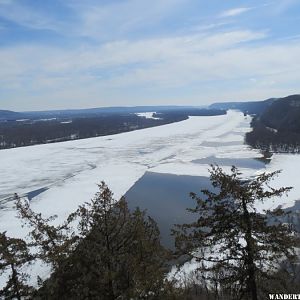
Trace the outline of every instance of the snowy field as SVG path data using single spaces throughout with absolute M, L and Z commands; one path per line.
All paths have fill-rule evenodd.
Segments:
M 157 113 L 155 112 L 146 112 L 142 113 L 136 113 L 137 116 L 144 117 L 147 119 L 154 119 L 159 120 L 160 118 L 153 117 L 153 114 Z
M 0 231 L 7 231 L 9 236 L 23 236 L 19 222 L 16 218 L 11 197 L 15 193 L 30 199 L 31 207 L 47 216 L 54 214 L 58 215 L 58 220 L 62 220 L 80 204 L 91 199 L 97 190 L 96 184 L 103 180 L 108 184 L 118 198 L 126 192 L 146 171 L 184 175 L 191 175 L 208 176 L 208 164 L 198 162 L 208 157 L 242 160 L 260 157 L 260 153 L 243 144 L 244 134 L 249 130 L 250 117 L 246 117 L 241 113 L 234 111 L 229 111 L 225 116 L 193 117 L 181 122 L 109 136 L 59 143 L 4 150 L 0 150 L 0 199 L 1 203 L 0 218 Z M 295 187 L 288 198 L 267 202 L 262 208 L 276 207 L 280 204 L 287 206 L 292 206 L 295 200 L 300 198 L 300 187 L 298 183 L 297 172 L 300 167 L 300 156 L 288 155 L 275 155 L 271 163 L 266 168 L 272 170 L 283 169 L 282 175 L 273 182 L 275 186 L 289 185 Z M 241 167 L 241 171 L 249 176 L 266 169 Z M 229 165 L 223 168 L 230 169 Z

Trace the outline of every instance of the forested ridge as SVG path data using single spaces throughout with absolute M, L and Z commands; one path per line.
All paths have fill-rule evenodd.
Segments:
M 271 105 L 266 108 L 254 117 L 251 125 L 253 129 L 252 132 L 246 134 L 246 142 L 252 146 L 264 150 L 262 151 L 277 152 L 287 152 L 298 153 L 300 150 L 300 95 L 293 95 L 273 101 Z
M 300 150 L 300 95 L 292 95 L 282 98 L 273 98 L 262 101 L 233 102 L 215 103 L 209 106 L 213 109 L 234 109 L 242 111 L 245 115 L 248 114 L 254 116 L 251 125 L 252 131 L 246 134 L 245 141 L 251 146 L 262 150 L 265 152 L 287 152 L 298 153 Z

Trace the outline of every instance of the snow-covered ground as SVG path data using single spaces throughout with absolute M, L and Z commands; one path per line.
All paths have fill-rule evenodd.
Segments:
M 153 117 L 153 114 L 155 114 L 155 112 L 145 112 L 143 113 L 136 113 L 137 116 L 144 117 L 147 119 L 155 119 L 157 120 L 161 118 Z
M 47 215 L 58 214 L 58 220 L 62 220 L 80 204 L 91 199 L 97 190 L 96 184 L 104 180 L 114 192 L 117 199 L 122 195 L 147 171 L 185 175 L 208 176 L 208 165 L 197 163 L 197 160 L 209 157 L 240 159 L 260 157 L 259 152 L 243 144 L 244 135 L 249 129 L 250 117 L 244 117 L 242 113 L 230 110 L 227 115 L 207 117 L 193 117 L 181 122 L 109 136 L 51 144 L 4 150 L 0 150 L 0 200 L 3 207 L 0 211 L 0 231 L 6 231 L 11 236 L 22 236 L 19 221 L 15 219 L 15 212 L 10 198 L 15 192 L 22 196 L 36 194 L 30 203 L 33 209 Z M 300 166 L 300 156 L 288 155 L 276 155 L 267 169 L 284 169 L 283 174 L 273 182 L 275 186 L 290 185 L 295 187 L 289 198 L 283 200 L 288 205 L 293 205 L 293 200 L 300 198 L 300 188 L 298 184 L 297 171 Z M 248 168 L 240 168 L 247 175 L 253 175 L 260 170 Z M 277 203 L 269 202 L 264 205 L 277 206 L 281 200 L 276 199 Z
M 59 143 L 4 150 L 0 150 L 0 231 L 7 231 L 8 236 L 23 237 L 26 233 L 26 229 L 21 227 L 19 220 L 15 218 L 12 197 L 14 193 L 30 198 L 31 207 L 46 216 L 58 214 L 58 221 L 64 220 L 68 214 L 76 209 L 78 205 L 91 199 L 97 190 L 97 184 L 103 179 L 114 192 L 117 199 L 127 191 L 146 171 L 184 175 L 208 176 L 208 166 L 203 159 L 214 157 L 228 162 L 234 159 L 238 163 L 242 161 L 244 165 L 240 169 L 247 177 L 266 170 L 263 165 L 261 170 L 257 168 L 245 167 L 245 160 L 262 156 L 259 152 L 252 149 L 243 143 L 245 133 L 250 130 L 250 123 L 251 119 L 236 111 L 229 111 L 225 116 L 191 117 L 187 120 L 176 123 L 114 135 Z M 294 190 L 290 194 L 289 198 L 275 199 L 260 205 L 260 209 L 275 207 L 283 203 L 285 207 L 293 206 L 295 200 L 300 199 L 300 188 L 298 176 L 300 165 L 300 156 L 294 155 L 274 155 L 271 163 L 267 166 L 267 170 L 274 170 L 283 169 L 283 173 L 273 182 L 273 186 L 295 186 Z M 47 272 L 47 268 L 34 265 L 37 270 L 32 273 L 41 275 Z M 230 166 L 225 164 L 223 169 L 230 169 Z
M 273 154 L 271 162 L 267 167 L 267 171 L 274 171 L 281 170 L 281 173 L 271 182 L 271 186 L 275 188 L 286 187 L 290 187 L 294 188 L 286 195 L 284 195 L 278 199 L 269 199 L 264 203 L 260 203 L 259 206 L 260 209 L 274 209 L 280 205 L 284 208 L 290 208 L 294 206 L 296 200 L 300 200 L 300 154 Z
M 97 190 L 96 184 L 103 180 L 108 184 L 118 198 L 122 195 L 147 171 L 185 175 L 191 175 L 208 176 L 207 164 L 198 164 L 195 160 L 213 156 L 220 158 L 228 158 L 239 159 L 259 157 L 259 152 L 243 144 L 244 135 L 249 129 L 250 117 L 244 117 L 242 113 L 230 110 L 227 115 L 208 117 L 193 117 L 181 122 L 114 135 L 59 143 L 4 150 L 0 151 L 0 200 L 5 209 L 0 210 L 0 231 L 7 230 L 9 235 L 20 236 L 19 222 L 13 219 L 15 214 L 10 198 L 15 192 L 22 196 L 36 190 L 37 195 L 31 200 L 31 204 L 34 209 L 48 215 L 57 214 L 61 221 L 80 204 L 91 199 Z M 283 169 L 283 173 L 274 182 L 275 186 L 289 185 L 295 187 L 288 198 L 281 199 L 286 206 L 293 205 L 293 200 L 300 198 L 300 187 L 298 183 L 297 173 L 300 167 L 300 156 L 292 155 L 275 155 L 267 170 Z M 258 171 L 257 169 L 241 168 L 246 175 L 251 175 Z M 270 202 L 265 204 L 263 208 L 281 204 Z M 43 188 L 48 189 L 38 195 L 38 190 Z

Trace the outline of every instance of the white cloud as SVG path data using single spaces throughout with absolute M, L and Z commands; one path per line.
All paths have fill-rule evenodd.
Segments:
M 89 37 L 97 39 L 112 39 L 119 38 L 133 31 L 140 30 L 140 29 L 154 26 L 159 22 L 180 8 L 187 1 L 183 0 L 154 0 L 150 1 L 132 0 L 112 2 L 104 5 L 97 1 L 90 0 L 82 2 L 78 1 L 70 1 L 69 6 L 78 18 L 79 22 L 74 29 L 77 35 Z
M 299 0 L 277 0 L 272 7 L 271 11 L 270 12 L 276 15 L 279 15 L 283 13 L 292 7 L 298 4 L 299 6 Z
M 228 21 L 226 22 L 222 22 L 212 23 L 204 25 L 200 25 L 191 27 L 191 31 L 199 31 L 203 32 L 225 27 L 225 26 L 229 25 L 233 23 L 232 21 Z
M 0 2 L 0 17 L 8 20 L 18 24 L 18 25 L 33 29 L 45 29 L 58 31 L 62 26 L 63 22 L 56 20 L 46 13 L 43 13 L 40 11 L 35 10 L 31 7 L 25 5 L 21 2 L 12 1 L 8 0 L 1 0 L 4 2 Z
M 99 40 L 114 40 L 125 36 L 129 33 L 134 32 L 142 28 L 152 27 L 169 16 L 175 11 L 179 10 L 182 5 L 186 4 L 186 0 L 153 0 L 150 2 L 137 0 L 115 1 L 109 1 L 106 3 L 94 0 L 79 1 L 75 0 L 61 1 L 61 9 L 64 9 L 64 18 L 55 14 L 55 10 L 49 11 L 38 9 L 33 5 L 26 5 L 26 3 L 21 1 L 5 0 L 0 0 L 0 17 L 1 17 L 17 24 L 31 29 L 42 30 L 51 30 L 63 35 L 73 37 L 87 37 Z
M 68 1 L 69 7 L 74 13 L 76 23 L 61 21 L 19 5 L 8 8 L 12 2 L 6 0 L 7 8 L 0 8 L 0 15 L 27 27 L 38 29 L 51 29 L 67 35 L 82 36 L 93 38 L 93 43 L 83 43 L 73 48 L 62 48 L 51 46 L 28 45 L 0 48 L 0 83 L 3 100 L 18 104 L 18 109 L 26 109 L 26 101 L 41 102 L 40 108 L 45 107 L 46 102 L 54 108 L 87 106 L 151 104 L 155 102 L 159 104 L 183 104 L 183 100 L 191 104 L 199 104 L 217 100 L 260 98 L 283 95 L 295 91 L 300 80 L 300 41 L 296 40 L 288 43 L 277 42 L 269 45 L 262 42 L 267 35 L 265 31 L 237 30 L 225 31 L 226 25 L 235 20 L 214 18 L 211 24 L 185 29 L 179 34 L 175 32 L 168 36 L 142 37 L 138 35 L 129 38 L 130 34 L 138 32 L 140 27 L 153 26 L 180 8 L 184 0 L 154 0 L 150 2 L 137 0 L 121 1 L 99 6 L 99 1 L 88 0 L 83 4 L 79 1 Z M 255 8 L 241 7 L 223 12 L 219 17 L 234 17 Z
M 260 98 L 281 95 L 285 93 L 296 92 L 300 78 L 300 42 L 295 41 L 291 44 L 275 44 L 271 45 L 255 44 L 250 44 L 265 37 L 265 32 L 239 31 L 233 31 L 224 33 L 187 35 L 170 38 L 142 39 L 133 42 L 125 40 L 107 43 L 101 46 L 92 46 L 71 50 L 34 46 L 0 49 L 0 84 L 4 89 L 12 91 L 11 97 L 24 97 L 24 99 L 40 99 L 58 108 L 65 106 L 74 107 L 87 106 L 86 99 L 89 99 L 90 106 L 113 105 L 120 105 L 124 104 L 131 105 L 152 103 L 156 99 L 165 104 L 183 104 L 184 100 L 192 104 L 200 104 L 200 100 L 206 103 L 217 100 Z M 75 101 L 76 104 L 68 105 L 68 101 Z M 179 90 L 182 94 L 177 96 Z
M 228 10 L 225 11 L 220 14 L 220 17 L 232 17 L 240 15 L 244 13 L 253 9 L 254 8 L 248 7 L 238 7 L 240 8 L 235 8 Z
M 111 72 L 110 78 L 115 77 L 120 73 L 125 74 L 131 70 L 138 70 L 139 74 L 142 75 L 140 69 L 145 69 L 145 72 L 156 72 L 162 65 L 167 64 L 174 65 L 181 64 L 187 68 L 193 67 L 205 56 L 209 56 L 214 53 L 218 53 L 244 43 L 254 41 L 265 37 L 265 33 L 261 32 L 241 31 L 234 31 L 232 32 L 220 33 L 212 35 L 200 34 L 188 35 L 169 38 L 144 39 L 136 41 L 123 40 L 114 42 L 110 42 L 100 46 L 90 46 L 72 50 L 68 49 L 52 48 L 36 46 L 25 46 L 21 47 L 0 49 L 0 60 L 1 66 L 0 75 L 0 79 L 6 80 L 15 76 L 16 80 L 25 78 L 29 76 L 38 78 L 46 75 L 51 77 L 56 76 L 77 76 L 81 74 L 92 76 L 99 76 L 107 71 Z M 166 68 L 165 72 L 169 72 Z

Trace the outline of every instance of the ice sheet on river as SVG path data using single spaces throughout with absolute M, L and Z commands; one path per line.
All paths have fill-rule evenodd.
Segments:
M 244 135 L 249 129 L 250 117 L 246 117 L 241 113 L 234 111 L 229 111 L 225 116 L 193 117 L 181 122 L 120 134 L 95 138 L 59 143 L 4 150 L 0 151 L 0 164 L 1 168 L 0 183 L 0 197 L 2 209 L 0 211 L 0 231 L 7 230 L 9 235 L 16 236 L 22 236 L 18 222 L 14 218 L 15 213 L 12 208 L 12 202 L 9 197 L 15 193 L 30 197 L 32 208 L 46 215 L 57 214 L 60 220 L 64 219 L 68 214 L 76 209 L 78 205 L 90 199 L 97 190 L 96 183 L 104 180 L 114 192 L 117 199 L 123 194 L 147 171 L 187 175 L 193 175 L 208 176 L 208 165 L 199 163 L 199 160 L 209 157 L 228 158 L 252 158 L 260 156 L 258 152 L 243 144 Z M 240 169 L 248 175 L 255 173 L 258 169 L 242 168 Z M 279 168 L 284 168 L 279 165 L 274 164 Z M 225 169 L 230 167 L 225 165 Z

